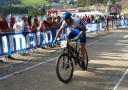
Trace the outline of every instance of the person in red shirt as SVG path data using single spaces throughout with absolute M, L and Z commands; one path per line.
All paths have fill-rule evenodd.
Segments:
M 30 30 L 32 31 L 36 31 L 37 27 L 34 23 L 35 22 L 31 23 Z
M 5 16 L 1 16 L 3 17 L 0 19 L 0 28 L 1 32 L 6 32 L 4 33 L 9 32 L 10 32 L 7 21 L 6 22 Z M 15 60 L 15 58 L 10 55 L 8 55 L 7 58 L 10 59 Z
M 34 20 L 34 22 L 33 22 L 36 27 L 38 27 L 39 26 L 38 19 L 35 15 Z
M 107 31 L 109 30 L 109 16 L 106 16 L 104 17 L 106 25 L 105 26 L 104 30 Z
M 43 21 L 40 21 L 39 26 L 37 29 L 40 30 L 45 30 L 46 28 Z
M 86 23 L 90 23 L 91 21 L 90 17 L 88 15 L 85 20 Z
M 13 31 L 13 27 L 15 23 L 15 19 L 11 14 L 10 16 L 10 20 L 9 25 L 11 30 Z
M 47 17 L 47 20 L 49 28 L 53 28 L 54 27 L 54 23 L 52 19 L 52 17 Z
M 5 16 L 1 16 L 3 17 L 0 19 L 1 24 L 0 27 L 1 32 L 9 32 L 9 29 L 8 24 L 5 18 Z

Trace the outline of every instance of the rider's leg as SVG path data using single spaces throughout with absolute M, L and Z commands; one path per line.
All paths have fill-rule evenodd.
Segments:
M 80 51 L 82 58 L 83 61 L 85 57 L 85 52 L 86 54 L 85 50 L 86 52 L 85 48 L 86 40 L 86 35 L 85 34 L 81 36 L 80 39 Z
M 85 53 L 86 49 L 85 51 L 86 47 L 85 49 L 85 44 L 81 44 L 80 47 L 81 54 L 82 58 L 81 57 L 82 63 L 81 61 L 82 69 L 85 70 L 86 70 L 85 61 L 84 61 L 86 56 L 85 55 L 86 51 Z
M 80 44 L 80 51 L 82 60 L 84 60 L 85 56 L 85 44 Z

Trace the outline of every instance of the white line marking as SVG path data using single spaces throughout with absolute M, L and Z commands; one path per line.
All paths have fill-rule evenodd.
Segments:
M 118 87 L 127 74 L 128 72 L 128 68 L 123 75 L 119 80 L 115 86 L 114 86 L 113 90 L 117 90 Z
M 51 59 L 50 59 L 46 61 L 36 64 L 30 67 L 28 67 L 19 71 L 17 71 L 11 74 L 9 74 L 0 78 L 0 80 L 8 78 L 16 74 L 23 73 L 21 72 L 27 71 L 41 65 L 50 61 L 52 61 L 58 58 L 56 57 Z
M 128 35 L 124 35 L 123 38 L 128 38 Z
M 46 61 L 39 63 L 34 65 L 21 70 L 15 72 L 2 77 L 0 77 L 0 80 L 5 79 L 11 77 L 16 74 L 23 73 L 21 72 L 27 71 L 34 68 L 43 64 L 54 60 L 55 59 L 57 59 L 57 57 L 50 59 Z M 85 46 L 89 46 L 93 44 L 94 44 L 94 43 L 104 39 L 108 37 L 107 36 L 100 39 L 96 40 L 95 41 L 88 44 Z M 38 59 L 41 57 L 37 58 Z

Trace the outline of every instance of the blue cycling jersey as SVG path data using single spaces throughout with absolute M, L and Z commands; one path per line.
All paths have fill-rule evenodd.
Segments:
M 73 22 L 73 24 L 71 25 L 66 25 L 68 24 L 64 21 L 63 20 L 62 24 L 60 28 L 62 29 L 69 28 L 70 32 L 67 38 L 72 39 L 77 36 L 80 32 L 81 31 L 78 27 L 77 29 L 77 26 L 83 26 L 84 24 L 79 20 L 81 19 L 76 18 L 72 18 Z M 84 43 L 82 44 L 86 43 L 86 35 L 84 33 L 80 38 L 80 43 Z
M 64 21 L 63 21 L 61 26 L 60 27 L 61 29 L 68 28 L 71 30 L 77 27 L 78 25 L 83 26 L 84 24 L 79 20 L 81 19 L 76 18 L 72 18 L 73 22 L 73 24 L 71 25 L 66 25 L 68 24 Z

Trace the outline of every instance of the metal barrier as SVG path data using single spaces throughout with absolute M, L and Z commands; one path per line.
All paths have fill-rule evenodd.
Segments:
M 55 37 L 56 33 L 56 29 L 52 29 L 45 31 L 29 32 L 13 33 L 9 32 L 11 33 L 1 33 L 0 36 L 0 56 L 11 55 L 13 53 L 24 51 L 25 51 L 35 48 L 51 44 Z M 106 22 L 101 22 L 103 23 L 95 24 L 97 23 L 92 23 L 86 24 L 87 31 L 86 31 L 87 33 L 99 31 L 103 31 L 106 24 L 104 23 Z M 118 24 L 112 24 L 112 25 L 116 26 L 114 25 L 123 26 L 127 26 L 128 24 L 128 20 L 121 20 L 117 21 L 113 21 L 117 23 Z M 65 39 L 70 31 L 68 28 L 63 31 L 63 32 L 60 36 L 60 40 L 61 40 Z

